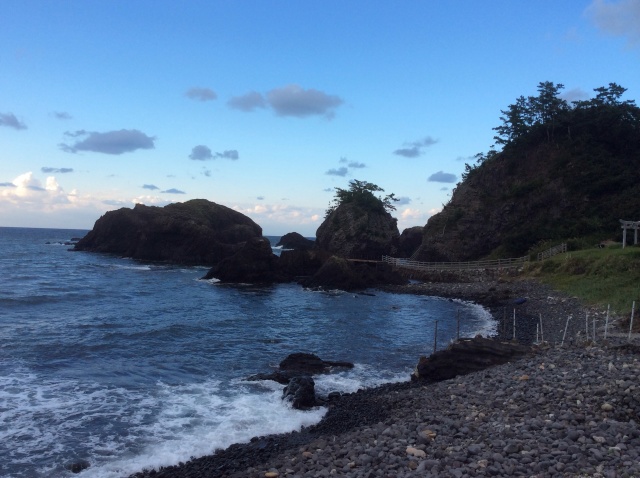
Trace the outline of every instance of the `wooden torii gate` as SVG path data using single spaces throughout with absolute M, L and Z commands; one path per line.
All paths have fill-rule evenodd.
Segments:
M 624 248 L 626 244 L 626 237 L 627 229 L 634 229 L 634 245 L 638 245 L 638 230 L 640 227 L 640 221 L 632 221 L 620 220 L 621 226 L 623 230 L 623 238 L 622 243 Z

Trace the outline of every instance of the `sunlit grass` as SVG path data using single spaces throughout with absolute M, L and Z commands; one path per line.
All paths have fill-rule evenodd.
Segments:
M 636 307 L 640 306 L 640 247 L 612 247 L 606 248 L 596 248 L 564 253 L 541 262 L 531 262 L 526 267 L 524 273 L 550 285 L 554 288 L 581 299 L 589 304 L 598 305 L 605 308 L 610 305 L 612 312 L 622 317 L 630 317 L 632 304 L 636 300 Z M 637 313 L 633 322 L 640 319 Z

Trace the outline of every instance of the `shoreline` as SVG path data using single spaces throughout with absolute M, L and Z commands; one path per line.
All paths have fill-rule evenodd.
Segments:
M 584 354 L 584 320 L 571 319 L 564 348 L 539 347 L 535 355 L 517 361 L 451 380 L 427 385 L 410 381 L 384 385 L 345 395 L 330 407 L 324 418 L 316 425 L 289 433 L 253 438 L 249 443 L 232 445 L 226 449 L 187 462 L 153 471 L 145 470 L 135 474 L 130 478 L 163 477 L 197 477 L 334 476 L 429 476 L 428 470 L 435 470 L 434 476 L 456 476 L 441 451 L 432 451 L 435 441 L 457 443 L 460 427 L 446 431 L 441 418 L 449 412 L 447 394 L 453 383 L 469 392 L 490 388 L 495 376 L 502 376 L 500 383 L 512 385 L 513 375 L 530 376 L 546 359 L 544 355 L 557 362 L 572 356 Z M 535 323 L 539 323 L 539 314 L 543 316 L 545 341 L 552 346 L 558 344 L 564 334 L 567 316 L 584 317 L 585 313 L 601 318 L 602 312 L 582 305 L 578 300 L 563 295 L 537 282 L 516 280 L 508 282 L 491 280 L 483 282 L 455 283 L 426 283 L 384 287 L 379 288 L 388 292 L 430 295 L 474 302 L 486 307 L 497 321 L 500 339 L 511 338 L 511 308 L 516 309 L 516 319 L 521 329 L 517 336 L 529 342 L 535 341 Z M 474 404 L 467 399 L 460 410 L 464 414 L 486 405 L 485 417 L 496 405 L 496 397 L 490 400 L 488 396 Z M 473 476 L 487 476 L 483 471 L 497 465 L 489 458 L 476 460 Z M 424 421 L 440 436 L 431 442 L 420 435 L 418 429 Z M 467 433 L 476 447 L 483 446 L 479 438 Z M 553 473 L 538 476 L 556 475 L 567 468 L 561 464 Z M 601 349 L 596 345 L 599 355 L 611 355 L 610 349 Z M 433 397 L 443 393 L 442 403 L 435 403 Z M 527 301 L 516 306 L 514 299 L 525 297 Z M 458 467 L 464 464 L 459 457 L 451 463 Z M 406 453 L 409 445 L 414 451 L 415 455 Z M 521 373 L 520 367 L 525 367 L 528 373 Z M 377 450 L 372 456 L 368 449 Z M 374 472 L 384 469 L 387 474 Z M 569 367 L 573 360 L 565 360 Z

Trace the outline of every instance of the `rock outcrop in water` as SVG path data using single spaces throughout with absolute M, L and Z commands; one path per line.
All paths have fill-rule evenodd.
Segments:
M 272 372 L 255 374 L 247 378 L 248 381 L 269 380 L 275 381 L 281 384 L 288 384 L 292 377 L 307 376 L 330 373 L 337 369 L 349 369 L 354 367 L 354 363 L 343 361 L 326 361 L 314 354 L 298 352 L 289 355 L 281 361 L 277 369 Z
M 293 353 L 280 362 L 278 369 L 269 373 L 261 373 L 248 377 L 247 381 L 271 380 L 285 385 L 282 398 L 290 402 L 294 408 L 304 410 L 326 403 L 326 399 L 318 399 L 315 394 L 315 383 L 311 375 L 330 373 L 337 369 L 349 369 L 354 367 L 353 363 L 341 361 L 326 361 L 314 354 L 306 353 Z
M 407 280 L 385 263 L 354 263 L 340 257 L 331 256 L 314 275 L 300 281 L 303 285 L 310 288 L 337 289 L 348 291 L 365 289 L 371 287 L 393 284 L 398 285 L 406 284 Z
M 300 234 L 296 232 L 292 232 L 284 235 L 276 245 L 278 247 L 283 247 L 284 249 L 299 250 L 303 251 L 312 249 L 315 245 L 315 241 L 308 239 L 304 237 Z
M 273 254 L 270 243 L 267 238 L 255 237 L 247 241 L 241 249 L 233 255 L 222 260 L 207 273 L 203 278 L 206 279 L 216 278 L 223 282 L 240 283 L 263 283 L 284 282 L 290 279 L 279 272 L 278 261 L 278 257 Z
M 96 221 L 93 229 L 75 245 L 74 250 L 109 253 L 141 260 L 160 261 L 192 265 L 214 265 L 239 251 L 244 243 L 254 238 L 262 238 L 262 229 L 252 220 L 243 214 L 221 205 L 202 199 L 197 199 L 186 202 L 171 204 L 164 207 L 147 206 L 138 204 L 132 209 L 124 208 L 108 212 Z
M 367 207 L 355 202 L 340 204 L 325 220 L 318 229 L 316 234 L 317 238 L 316 243 L 319 248 L 341 257 L 359 259 L 380 260 L 383 255 L 391 255 L 395 252 L 399 234 L 396 220 L 382 207 Z

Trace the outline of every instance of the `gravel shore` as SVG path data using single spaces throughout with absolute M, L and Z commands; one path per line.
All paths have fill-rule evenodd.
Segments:
M 472 300 L 488 307 L 500 323 L 499 330 L 504 337 L 512 338 L 513 309 L 516 313 L 518 339 L 525 342 L 535 340 L 535 326 L 542 318 L 545 343 L 534 347 L 531 355 L 515 362 L 434 384 L 411 382 L 388 385 L 343 396 L 318 425 L 292 433 L 255 438 L 248 444 L 234 445 L 225 450 L 172 467 L 137 473 L 134 477 L 332 477 L 431 477 L 519 476 L 536 477 L 567 476 L 622 477 L 640 476 L 640 388 L 638 384 L 640 347 L 621 338 L 603 339 L 605 311 L 585 308 L 577 299 L 564 296 L 536 282 L 515 280 L 508 282 L 490 281 L 452 284 L 426 283 L 387 289 L 396 292 L 432 295 Z M 591 336 L 592 319 L 597 318 L 596 342 L 585 340 L 587 312 Z M 560 347 L 566 329 L 565 345 Z

